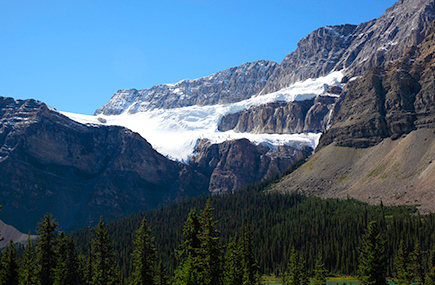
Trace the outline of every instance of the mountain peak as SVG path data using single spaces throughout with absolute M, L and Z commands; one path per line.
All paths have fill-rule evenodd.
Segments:
M 361 76 L 371 68 L 399 58 L 406 50 L 410 46 L 419 44 L 423 40 L 426 29 L 435 18 L 435 5 L 433 0 L 403 0 L 396 3 L 378 18 L 358 25 L 345 25 L 321 27 L 313 32 L 298 43 L 298 49 L 286 56 L 269 80 L 261 94 L 273 92 L 289 86 L 296 82 L 327 75 L 333 71 L 345 70 L 347 77 Z
M 119 90 L 106 105 L 96 110 L 95 114 L 114 115 L 118 115 L 125 111 L 132 113 L 148 111 L 155 109 L 169 109 L 197 105 L 201 106 L 232 103 L 241 101 L 259 93 L 264 87 L 269 77 L 278 64 L 272 61 L 260 60 L 255 62 L 245 63 L 237 67 L 233 67 L 217 73 L 204 77 L 196 79 L 186 79 L 174 84 L 161 84 L 148 89 L 137 90 L 135 89 Z

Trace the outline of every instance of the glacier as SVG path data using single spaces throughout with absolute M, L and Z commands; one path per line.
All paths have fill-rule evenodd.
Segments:
M 91 125 L 113 125 L 125 127 L 139 134 L 149 142 L 158 152 L 167 157 L 187 164 L 194 153 L 195 147 L 201 139 L 208 140 L 212 143 L 219 143 L 230 140 L 245 138 L 256 144 L 266 145 L 270 148 L 276 148 L 281 145 L 287 145 L 299 148 L 305 146 L 316 147 L 320 138 L 321 133 L 281 134 L 269 134 L 237 133 L 233 131 L 219 132 L 218 126 L 222 117 L 227 114 L 236 113 L 251 107 L 274 102 L 288 102 L 308 100 L 320 95 L 325 92 L 330 85 L 340 85 L 344 74 L 340 71 L 335 71 L 324 77 L 302 81 L 275 92 L 263 95 L 257 95 L 245 100 L 235 103 L 218 105 L 198 106 L 192 106 L 170 109 L 158 109 L 130 114 L 126 111 L 118 115 L 87 115 L 65 112 L 59 112 L 79 123 Z

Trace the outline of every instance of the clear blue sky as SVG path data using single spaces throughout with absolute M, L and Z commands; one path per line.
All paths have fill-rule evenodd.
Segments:
M 289 53 L 295 50 L 297 42 L 318 27 L 348 23 L 358 24 L 380 16 L 386 9 L 394 4 L 395 0 L 330 0 L 326 1 L 310 0 L 223 0 L 135 1 L 131 0 L 115 1 L 74 0 L 70 1 L 42 1 L 0 0 L 0 95 L 20 99 L 35 98 L 59 110 L 91 115 L 99 107 L 107 103 L 117 90 L 131 88 L 141 89 L 164 83 L 174 83 L 186 78 L 199 78 L 247 62 L 263 59 L 279 62 Z

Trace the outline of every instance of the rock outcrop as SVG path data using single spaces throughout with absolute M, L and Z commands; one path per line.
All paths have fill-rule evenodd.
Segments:
M 368 74 L 361 78 L 349 83 L 341 105 L 340 110 L 334 119 L 331 128 L 321 137 L 318 148 L 320 148 L 333 142 L 341 146 L 366 147 L 375 145 L 385 138 L 389 137 L 395 139 L 418 128 L 433 128 L 435 124 L 435 69 L 435 48 L 433 44 L 435 37 L 435 21 L 427 31 L 426 37 L 419 46 L 410 47 L 399 60 L 384 66 L 372 69 Z
M 238 67 L 234 67 L 208 76 L 193 80 L 186 79 L 175 84 L 164 84 L 155 86 L 149 89 L 135 90 L 137 89 L 124 90 L 120 90 L 114 94 L 111 100 L 104 106 L 96 110 L 95 114 L 117 115 L 125 111 L 131 113 L 142 112 L 157 109 L 168 109 L 196 105 L 200 106 L 231 103 L 238 102 L 248 98 L 260 92 L 264 87 L 277 65 L 275 62 L 261 60 L 250 63 L 245 63 Z
M 297 149 L 290 146 L 280 146 L 276 150 L 260 145 L 256 145 L 245 139 L 228 141 L 218 144 L 213 144 L 203 139 L 196 148 L 196 155 L 191 158 L 190 165 L 196 170 L 203 173 L 205 176 L 210 177 L 209 187 L 209 191 L 213 193 L 223 193 L 236 190 L 249 185 L 257 183 L 272 176 L 274 174 L 281 174 L 297 161 L 311 154 L 312 149 L 307 147 L 302 149 Z
M 29 237 L 30 236 L 19 231 L 14 227 L 10 225 L 5 224 L 4 222 L 0 220 L 0 232 L 1 236 L 3 239 L 0 243 L 0 249 L 1 249 L 7 246 L 11 240 L 16 244 L 17 243 L 22 244 L 26 244 Z M 35 235 L 31 235 L 30 238 L 32 240 L 36 239 L 38 237 Z
M 435 21 L 427 30 L 426 36 L 420 45 L 409 48 L 400 59 L 383 66 L 372 69 L 369 73 L 345 86 L 343 101 L 330 129 L 322 137 L 314 155 L 303 165 L 274 187 L 272 191 L 290 192 L 295 191 L 305 194 L 326 197 L 345 198 L 350 197 L 376 204 L 382 202 L 387 205 L 418 205 L 422 213 L 435 211 L 435 154 L 435 79 Z
M 260 134 L 266 133 L 270 134 L 274 133 L 281 134 L 290 134 L 306 132 L 322 132 L 327 130 L 335 113 L 334 109 L 342 90 L 340 86 L 330 86 L 327 91 L 314 99 L 301 101 L 288 102 L 275 102 L 252 107 L 237 113 L 228 114 L 222 118 L 218 127 L 219 131 L 225 131 L 232 130 L 236 132 L 246 132 Z
M 295 82 L 327 75 L 330 71 L 337 71 L 345 69 L 349 78 L 363 75 L 372 68 L 397 59 L 406 51 L 409 46 L 417 45 L 423 40 L 426 30 L 435 17 L 435 2 L 431 0 L 399 0 L 380 17 L 356 26 L 352 25 L 329 26 L 320 28 L 300 41 L 296 50 L 285 57 L 270 77 L 262 93 L 265 94 L 276 91 L 289 86 Z
M 260 134 L 265 133 L 271 134 L 274 133 L 284 134 L 299 133 L 303 132 L 304 128 L 304 122 L 308 111 L 313 104 L 314 100 L 308 100 L 302 101 L 288 103 L 282 102 L 276 102 L 253 107 L 237 113 L 227 115 L 222 118 L 218 128 L 221 131 L 233 130 L 237 132 L 247 132 Z
M 112 219 L 167 203 L 186 196 L 194 196 L 207 192 L 208 179 L 188 166 L 168 159 L 158 153 L 140 135 L 121 127 L 91 126 L 77 123 L 49 108 L 45 104 L 32 100 L 16 100 L 0 97 L 0 203 L 3 207 L 0 213 L 2 220 L 16 227 L 23 232 L 34 231 L 37 224 L 47 212 L 51 212 L 64 231 L 91 222 L 96 223 L 102 214 L 107 219 Z

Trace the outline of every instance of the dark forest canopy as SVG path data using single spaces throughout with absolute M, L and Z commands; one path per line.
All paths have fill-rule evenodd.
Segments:
M 417 239 L 427 261 L 429 249 L 433 246 L 435 239 L 435 214 L 419 216 L 415 206 L 401 206 L 389 207 L 381 205 L 371 205 L 352 199 L 324 199 L 293 194 L 265 193 L 263 187 L 248 188 L 226 195 L 205 196 L 181 201 L 175 204 L 123 218 L 119 220 L 107 223 L 113 246 L 124 276 L 129 276 L 132 269 L 131 254 L 133 250 L 133 233 L 140 227 L 142 219 L 145 217 L 155 238 L 158 257 L 172 275 L 178 264 L 175 254 L 183 238 L 183 227 L 189 213 L 193 208 L 199 212 L 203 210 L 209 198 L 214 213 L 222 245 L 226 245 L 245 226 L 249 226 L 252 233 L 255 254 L 261 273 L 279 275 L 285 270 L 293 247 L 305 261 L 310 273 L 314 266 L 320 252 L 329 273 L 339 275 L 356 275 L 358 267 L 358 247 L 370 221 L 377 221 L 381 232 L 385 236 L 388 261 L 387 276 L 393 276 L 394 272 L 393 268 L 400 240 L 404 240 L 411 252 Z M 80 252 L 85 253 L 89 251 L 89 242 L 94 230 L 82 229 L 71 234 Z M 429 267 L 426 261 L 425 268 Z
M 244 278 L 235 271 L 229 275 L 227 268 L 242 268 L 248 264 L 254 279 L 263 274 L 269 275 L 284 276 L 284 280 L 294 278 L 291 268 L 299 268 L 305 272 L 303 276 L 314 277 L 324 270 L 330 275 L 348 275 L 357 276 L 365 271 L 361 269 L 361 252 L 368 252 L 363 249 L 371 224 L 376 223 L 380 237 L 385 267 L 385 275 L 394 278 L 412 278 L 413 272 L 402 272 L 411 268 L 400 266 L 400 260 L 421 260 L 421 276 L 435 277 L 435 253 L 429 254 L 435 243 L 435 214 L 419 215 L 416 206 L 397 206 L 371 205 L 352 199 L 324 199 L 293 194 L 267 193 L 268 182 L 229 194 L 197 197 L 106 223 L 102 219 L 96 228 L 85 228 L 66 235 L 45 225 L 57 225 L 49 214 L 40 224 L 38 231 L 47 232 L 51 238 L 52 246 L 46 248 L 41 238 L 36 241 L 36 248 L 32 249 L 29 242 L 24 252 L 19 248 L 21 263 L 20 271 L 34 272 L 36 280 L 43 272 L 40 265 L 44 252 L 52 251 L 56 261 L 49 268 L 55 272 L 54 281 L 72 272 L 80 272 L 74 277 L 94 281 L 107 274 L 94 275 L 108 269 L 114 284 L 129 284 L 134 276 L 147 276 L 146 271 L 137 273 L 144 268 L 140 264 L 151 264 L 160 280 L 174 278 L 184 279 L 179 270 L 189 270 L 186 259 L 176 255 L 186 246 L 186 229 L 193 210 L 201 227 L 196 234 L 200 242 L 193 251 L 207 260 L 204 248 L 213 240 L 215 250 L 211 251 L 224 271 L 218 274 L 226 280 Z M 150 259 L 139 258 L 138 248 L 153 253 Z M 2 254 L 16 255 L 10 245 Z M 76 260 L 73 264 L 67 266 L 66 260 Z M 142 243 L 137 240 L 138 236 L 142 236 Z M 100 260 L 103 255 L 108 261 Z M 28 264 L 36 266 L 33 270 Z M 234 265 L 227 265 L 230 260 Z M 67 249 L 61 249 L 62 244 Z

